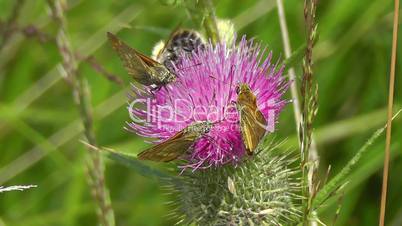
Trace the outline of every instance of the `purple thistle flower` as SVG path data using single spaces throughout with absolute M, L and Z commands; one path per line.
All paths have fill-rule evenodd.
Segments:
M 135 102 L 131 104 L 129 110 L 134 121 L 128 124 L 136 134 L 145 137 L 154 138 L 154 143 L 158 143 L 170 138 L 192 123 L 202 121 L 209 121 L 213 123 L 212 129 L 202 137 L 198 139 L 184 157 L 189 163 L 183 167 L 200 168 L 220 166 L 230 162 L 236 164 L 243 158 L 246 152 L 242 139 L 239 124 L 239 117 L 235 103 L 237 99 L 236 87 L 238 83 L 247 83 L 257 98 L 257 105 L 267 121 L 269 127 L 273 128 L 279 113 L 288 101 L 282 99 L 283 93 L 287 90 L 289 82 L 282 77 L 283 67 L 276 71 L 276 65 L 271 65 L 272 52 L 264 59 L 265 50 L 260 45 L 248 42 L 244 36 L 238 45 L 233 44 L 228 46 L 224 43 L 214 46 L 210 43 L 206 45 L 205 49 L 194 52 L 191 56 L 182 56 L 181 61 L 176 67 L 177 80 L 152 93 L 151 89 L 147 87 L 140 88 L 133 85 L 133 91 L 136 97 Z M 136 104 L 140 104 L 139 108 Z

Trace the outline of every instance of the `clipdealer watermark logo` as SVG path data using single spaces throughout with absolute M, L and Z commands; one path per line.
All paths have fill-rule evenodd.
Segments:
M 195 105 L 190 101 L 186 99 L 178 99 L 172 100 L 173 104 L 165 105 L 158 105 L 154 99 L 150 98 L 139 98 L 130 102 L 128 107 L 131 120 L 136 124 L 144 125 L 145 124 L 152 124 L 157 126 L 157 128 L 170 131 L 177 131 L 178 127 L 177 124 L 183 124 L 186 122 L 193 122 L 208 121 L 216 124 L 213 129 L 225 131 L 239 131 L 240 116 L 235 101 L 227 105 L 214 104 L 204 105 Z M 269 132 L 273 132 L 275 128 L 275 107 L 276 101 L 271 99 L 264 103 L 260 104 L 260 109 L 269 108 L 268 113 L 266 116 L 265 114 L 266 126 L 254 118 L 250 120 L 255 120 L 255 124 L 263 128 Z M 222 125 L 215 122 L 220 122 L 224 120 L 226 123 Z M 179 128 L 180 130 L 185 128 Z

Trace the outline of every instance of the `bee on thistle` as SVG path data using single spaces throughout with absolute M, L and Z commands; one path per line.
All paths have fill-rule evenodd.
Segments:
M 162 42 L 158 43 L 155 47 L 153 51 L 153 58 L 167 67 L 170 71 L 175 72 L 176 70 L 175 65 L 179 65 L 181 57 L 189 57 L 193 52 L 197 52 L 201 50 L 205 49 L 205 42 L 202 37 L 201 34 L 196 31 L 188 29 L 177 29 L 173 32 L 172 32 L 166 44 Z

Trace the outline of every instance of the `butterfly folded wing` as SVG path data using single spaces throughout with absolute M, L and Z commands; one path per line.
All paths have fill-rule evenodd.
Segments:
M 168 162 L 177 159 L 187 151 L 187 149 L 191 147 L 195 140 L 193 137 L 185 136 L 183 132 L 179 132 L 179 133 L 169 139 L 142 152 L 138 155 L 138 159 L 143 160 L 150 160 L 160 162 Z
M 249 155 L 253 154 L 254 151 L 263 137 L 265 133 L 265 129 L 267 123 L 262 113 L 258 109 L 254 109 L 248 106 L 243 106 L 240 110 L 240 117 L 241 131 L 244 145 L 245 143 L 246 150 Z
M 124 66 L 127 70 L 128 74 L 132 76 L 134 80 L 144 85 L 150 85 L 155 83 L 154 80 L 153 75 L 149 73 L 152 69 L 151 67 L 155 65 L 160 65 L 159 63 L 148 57 L 140 53 L 134 49 L 130 47 L 116 36 L 109 32 L 107 34 L 109 39 L 112 44 L 113 48 L 117 53 L 122 61 Z

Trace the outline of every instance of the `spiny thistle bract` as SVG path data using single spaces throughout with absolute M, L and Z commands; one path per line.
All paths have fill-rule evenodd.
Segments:
M 237 166 L 228 165 L 215 169 L 212 168 L 193 172 L 187 171 L 183 172 L 181 179 L 182 183 L 167 186 L 168 191 L 178 197 L 179 202 L 172 202 L 172 215 L 179 219 L 178 224 L 183 225 L 195 224 L 196 225 L 295 225 L 301 219 L 300 204 L 300 176 L 298 168 L 295 164 L 296 158 L 290 156 L 290 154 L 281 155 L 274 152 L 271 147 L 267 147 L 259 153 L 251 157 Z
M 246 83 L 256 97 L 258 108 L 270 124 L 275 124 L 277 117 L 287 101 L 282 99 L 282 95 L 287 89 L 289 83 L 282 75 L 283 67 L 278 69 L 271 61 L 272 57 L 271 53 L 266 56 L 265 48 L 261 48 L 261 44 L 256 44 L 243 37 L 239 43 L 234 42 L 230 44 L 222 43 L 215 45 L 207 42 L 204 49 L 194 52 L 189 56 L 183 56 L 179 65 L 175 65 L 177 78 L 174 82 L 170 83 L 156 91 L 148 87 L 133 86 L 133 91 L 137 99 L 147 100 L 139 106 L 130 106 L 129 110 L 132 118 L 141 119 L 141 122 L 135 121 L 129 124 L 130 128 L 139 135 L 154 139 L 155 144 L 165 141 L 193 123 L 198 121 L 209 121 L 213 123 L 212 129 L 204 136 L 197 140 L 184 158 L 188 163 L 183 167 L 199 168 L 218 167 L 230 163 L 236 164 L 244 158 L 245 150 L 239 126 L 239 115 L 234 104 L 237 99 L 236 86 L 240 83 Z

